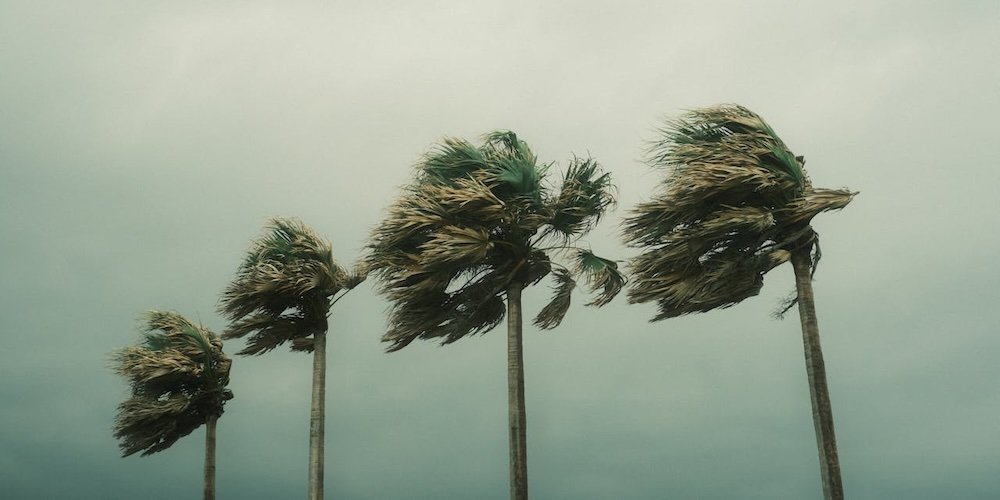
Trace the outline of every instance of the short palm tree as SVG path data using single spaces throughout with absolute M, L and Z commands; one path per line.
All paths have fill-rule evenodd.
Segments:
M 824 365 L 819 340 L 811 282 L 812 274 L 820 255 L 817 235 L 809 223 L 820 212 L 844 208 L 856 193 L 847 190 L 814 189 L 803 170 L 804 158 L 793 155 L 765 120 L 742 106 L 725 105 L 693 111 L 662 129 L 663 137 L 652 145 L 651 165 L 668 170 L 668 177 L 653 200 L 637 205 L 623 227 L 627 243 L 644 251 L 629 262 L 634 278 L 628 294 L 631 303 L 657 302 L 659 311 L 653 320 L 728 307 L 759 293 L 765 272 L 791 259 L 795 275 L 814 421 L 820 454 L 822 482 L 826 498 L 842 498 L 843 494 Z
M 225 404 L 233 395 L 227 388 L 232 360 L 222 352 L 222 341 L 208 329 L 195 325 L 176 312 L 149 311 L 144 317 L 143 338 L 141 344 L 116 351 L 112 355 L 114 370 L 131 384 L 131 396 L 119 405 L 113 432 L 125 457 L 140 452 L 144 456 L 164 450 L 202 425 L 206 425 L 204 499 L 215 499 L 215 448 L 217 419 L 222 415 Z
M 590 288 L 600 292 L 589 305 L 604 306 L 619 292 L 625 281 L 614 262 L 571 244 L 590 230 L 614 202 L 610 174 L 602 173 L 596 161 L 575 158 L 565 172 L 558 192 L 545 184 L 550 165 L 541 165 L 528 146 L 511 132 L 494 132 L 478 147 L 464 140 L 447 139 L 418 163 L 416 177 L 390 209 L 387 218 L 373 231 L 368 266 L 379 279 L 379 289 L 392 302 L 385 342 L 390 343 L 389 351 L 399 350 L 418 338 L 439 340 L 443 344 L 492 329 L 502 321 L 506 311 L 508 322 L 508 366 L 511 472 L 511 498 L 527 499 L 527 475 L 521 304 L 522 288 L 535 284 L 551 272 L 555 281 L 555 295 L 534 320 L 535 325 L 546 330 L 558 326 L 569 307 L 577 276 L 583 276 Z M 556 256 L 565 256 L 568 265 L 551 260 Z
M 334 261 L 330 244 L 298 220 L 276 218 L 268 222 L 265 235 L 255 242 L 238 269 L 236 277 L 224 292 L 218 310 L 232 322 L 222 336 L 227 339 L 248 337 L 246 347 L 237 353 L 241 355 L 261 355 L 288 341 L 293 351 L 313 352 L 313 368 L 310 425 L 309 479 L 308 488 L 310 500 L 323 498 L 326 356 L 327 320 L 332 304 L 364 280 L 363 274 L 347 272 Z

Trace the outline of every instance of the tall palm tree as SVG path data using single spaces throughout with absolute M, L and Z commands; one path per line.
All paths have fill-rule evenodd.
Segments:
M 131 384 L 131 396 L 119 405 L 113 431 L 124 457 L 139 452 L 144 456 L 164 450 L 202 425 L 206 425 L 206 444 L 204 474 L 204 499 L 215 499 L 215 468 L 216 424 L 223 411 L 225 402 L 232 398 L 232 392 L 227 389 L 231 360 L 222 352 L 222 343 L 217 336 L 204 327 L 195 325 L 176 312 L 150 311 L 144 317 L 143 338 L 141 344 L 118 350 L 112 354 L 113 368 Z
M 372 235 L 368 265 L 379 279 L 379 289 L 392 302 L 385 342 L 390 343 L 389 351 L 399 350 L 418 338 L 439 340 L 443 345 L 494 328 L 507 314 L 511 498 L 527 499 L 526 429 L 522 343 L 521 291 L 551 273 L 555 281 L 554 297 L 536 317 L 533 324 L 546 330 L 556 327 L 567 312 L 577 276 L 583 276 L 590 288 L 601 291 L 589 305 L 601 306 L 612 300 L 626 282 L 615 262 L 595 255 L 589 250 L 571 245 L 582 235 L 588 232 L 614 202 L 610 174 L 602 173 L 596 161 L 574 158 L 563 176 L 558 192 L 545 184 L 550 164 L 540 164 L 527 145 L 511 132 L 493 132 L 478 147 L 464 140 L 447 139 L 418 163 L 416 176 Z M 557 255 L 565 258 L 565 264 L 551 260 Z
M 825 498 L 843 498 L 832 417 L 811 284 L 812 274 L 820 255 L 817 234 L 809 224 L 819 212 L 844 208 L 856 193 L 850 191 L 813 188 L 803 168 L 805 159 L 794 156 L 766 122 L 747 108 L 731 104 L 691 111 L 681 119 L 669 123 L 651 149 L 651 166 L 666 169 L 669 175 L 652 201 L 638 204 L 626 220 L 624 232 L 627 243 L 644 251 L 629 262 L 635 278 L 627 294 L 631 303 L 656 302 L 659 309 L 654 321 L 686 314 L 728 307 L 759 293 L 765 272 L 791 259 L 795 274 L 806 361 Z
M 265 235 L 255 242 L 238 269 L 236 277 L 226 289 L 220 302 L 219 311 L 232 322 L 222 336 L 227 339 L 248 337 L 246 347 L 238 355 L 261 355 L 289 341 L 292 351 L 313 352 L 312 394 L 310 420 L 310 439 L 308 493 L 311 500 L 323 498 L 326 356 L 326 336 L 331 305 L 364 280 L 364 274 L 348 272 L 334 261 L 330 244 L 299 220 L 275 218 L 269 221 Z

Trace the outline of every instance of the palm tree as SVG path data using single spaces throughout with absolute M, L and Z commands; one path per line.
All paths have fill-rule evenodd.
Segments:
M 624 232 L 627 243 L 644 251 L 629 262 L 635 278 L 627 294 L 631 303 L 656 302 L 659 310 L 653 321 L 731 306 L 760 292 L 765 272 L 791 259 L 797 284 L 796 299 L 801 317 L 807 372 L 820 457 L 824 494 L 827 499 L 843 497 L 832 418 L 811 285 L 812 274 L 820 256 L 818 236 L 809 223 L 818 213 L 845 207 L 856 193 L 842 189 L 836 190 L 813 188 L 803 168 L 805 159 L 794 156 L 766 122 L 748 109 L 732 104 L 692 111 L 661 130 L 663 136 L 651 146 L 651 166 L 669 170 L 669 176 L 651 201 L 637 205 L 625 222 Z
M 227 339 L 248 337 L 246 347 L 238 355 L 261 355 L 289 341 L 292 351 L 313 352 L 312 396 L 310 420 L 309 499 L 321 499 L 323 494 L 326 354 L 327 320 L 331 306 L 345 294 L 364 280 L 363 274 L 345 271 L 333 259 L 331 245 L 297 219 L 276 219 L 269 220 L 265 235 L 255 242 L 238 269 L 236 277 L 225 291 L 218 310 L 232 322 L 222 336 Z
M 494 132 L 478 147 L 460 139 L 447 139 L 418 163 L 416 177 L 390 209 L 387 218 L 373 231 L 368 266 L 379 279 L 379 289 L 392 302 L 387 333 L 383 337 L 390 352 L 399 350 L 418 338 L 439 340 L 443 345 L 494 328 L 507 314 L 511 498 L 527 499 L 527 475 L 522 336 L 521 291 L 551 273 L 555 281 L 554 297 L 535 318 L 534 325 L 547 330 L 558 326 L 570 305 L 570 296 L 577 283 L 575 277 L 582 275 L 591 289 L 601 291 L 589 305 L 601 306 L 612 300 L 626 282 L 615 262 L 595 255 L 589 250 L 570 245 L 590 230 L 614 202 L 610 174 L 602 173 L 596 161 L 575 158 L 565 172 L 558 193 L 545 184 L 550 165 L 540 165 L 528 146 L 511 132 Z M 568 266 L 552 260 L 553 256 L 565 256 Z
M 215 498 L 215 452 L 217 419 L 222 415 L 225 403 L 232 398 L 232 392 L 227 389 L 231 360 L 222 352 L 222 343 L 217 336 L 204 327 L 195 325 L 176 312 L 150 311 L 144 317 L 142 344 L 115 351 L 112 356 L 115 371 L 131 384 L 131 396 L 119 405 L 113 431 L 124 457 L 140 452 L 145 456 L 164 450 L 202 425 L 206 424 L 206 443 L 204 477 L 204 496 L 206 500 Z

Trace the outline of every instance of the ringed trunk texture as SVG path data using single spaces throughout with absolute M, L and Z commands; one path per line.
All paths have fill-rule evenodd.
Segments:
M 216 427 L 218 416 L 214 415 L 210 415 L 206 421 L 206 444 L 205 453 L 204 476 L 203 494 L 204 500 L 215 500 L 216 447 Z
M 314 333 L 313 369 L 312 392 L 310 419 L 310 436 L 308 494 L 309 500 L 321 500 L 324 496 L 323 485 L 324 463 L 325 411 L 326 333 L 324 327 L 324 331 Z
M 522 283 L 512 282 L 508 288 L 508 380 L 510 459 L 510 500 L 527 500 L 528 493 L 526 443 L 526 418 L 524 386 L 521 298 Z
M 799 311 L 804 342 L 805 360 L 812 405 L 812 411 L 819 455 L 824 499 L 829 500 L 842 500 L 844 496 L 834 429 L 834 425 L 823 357 L 820 344 L 819 333 L 811 280 L 811 244 L 794 251 L 791 258 L 795 274 Z

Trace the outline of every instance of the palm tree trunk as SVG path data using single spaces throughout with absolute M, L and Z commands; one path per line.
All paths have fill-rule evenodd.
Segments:
M 842 500 L 844 496 L 834 430 L 833 419 L 824 363 L 821 348 L 811 280 L 811 244 L 793 251 L 791 258 L 796 278 L 797 298 L 803 336 L 806 367 L 810 391 L 814 424 L 819 455 L 824 496 L 825 500 Z
M 521 298 L 522 284 L 516 281 L 509 284 L 507 296 L 508 302 L 508 381 L 510 456 L 510 484 L 512 500 L 528 500 L 527 487 L 526 422 L 524 387 Z
M 326 331 L 324 323 L 323 331 L 314 333 L 313 371 L 311 409 L 310 416 L 310 439 L 308 500 L 320 500 L 324 497 L 323 486 L 324 460 L 325 414 Z
M 206 421 L 206 439 L 203 492 L 204 500 L 215 500 L 216 445 L 216 425 L 218 416 L 214 415 L 209 415 Z

